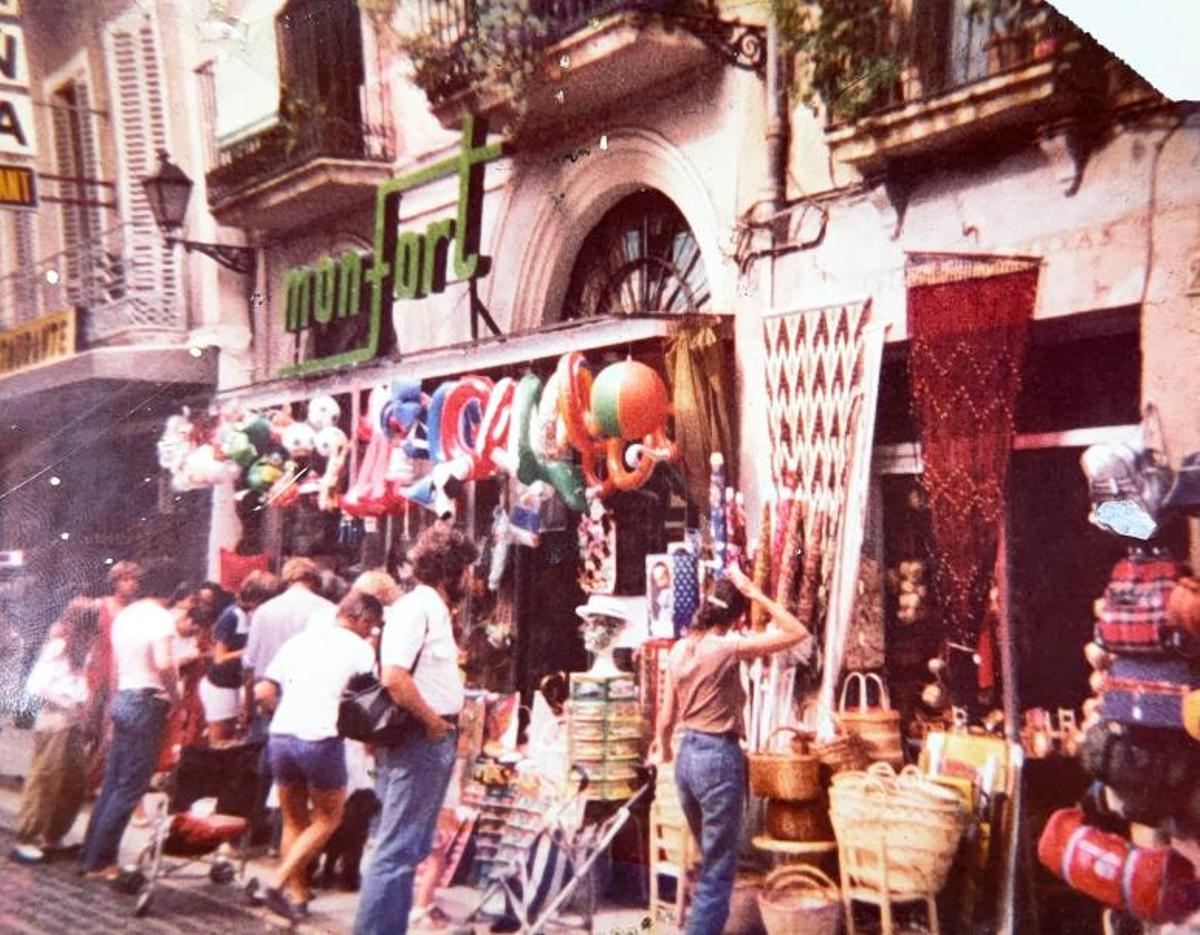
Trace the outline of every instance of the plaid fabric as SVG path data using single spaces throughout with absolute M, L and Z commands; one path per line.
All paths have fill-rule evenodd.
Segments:
M 1110 578 L 1110 582 L 1150 583 L 1158 581 L 1175 581 L 1181 574 L 1180 564 L 1169 556 L 1154 556 L 1152 557 L 1132 557 L 1121 559 L 1114 565 Z
M 1114 566 L 1109 584 L 1105 591 L 1102 614 L 1095 628 L 1095 640 L 1106 649 L 1118 653 L 1160 655 L 1175 648 L 1175 642 L 1168 628 L 1167 602 L 1180 572 L 1178 564 L 1168 556 L 1136 557 L 1121 559 Z

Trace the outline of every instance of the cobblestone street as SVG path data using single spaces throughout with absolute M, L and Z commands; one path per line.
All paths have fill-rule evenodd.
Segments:
M 14 935 L 33 933 L 103 933 L 126 932 L 153 933 L 268 933 L 280 930 L 239 905 L 242 895 L 236 888 L 215 888 L 202 878 L 203 868 L 198 868 L 178 881 L 158 888 L 153 906 L 147 917 L 138 920 L 132 916 L 133 898 L 117 893 L 105 885 L 76 878 L 74 861 L 69 859 L 36 867 L 24 866 L 0 857 L 0 931 Z M 15 840 L 10 832 L 0 830 L 0 850 L 6 855 Z

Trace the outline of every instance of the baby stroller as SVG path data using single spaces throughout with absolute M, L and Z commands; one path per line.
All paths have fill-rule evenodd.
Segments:
M 633 807 L 653 786 L 653 770 L 645 769 L 639 777 L 641 784 L 630 798 L 604 822 L 577 828 L 568 827 L 562 819 L 573 807 L 588 785 L 587 775 L 576 766 L 571 773 L 576 785 L 575 793 L 551 810 L 523 861 L 513 861 L 494 872 L 482 897 L 476 900 L 466 916 L 459 923 L 461 901 L 452 892 L 438 891 L 433 903 L 445 917 L 456 920 L 460 931 L 470 931 L 470 922 L 499 894 L 503 894 L 522 935 L 538 935 L 574 897 L 594 866 L 630 818 Z
M 138 858 L 137 868 L 127 886 L 138 893 L 133 915 L 142 917 L 150 910 L 158 880 L 199 862 L 208 863 L 208 879 L 219 886 L 242 880 L 247 897 L 255 899 L 258 880 L 245 881 L 246 857 L 243 844 L 260 805 L 260 764 L 265 740 L 260 740 L 224 747 L 185 747 L 177 764 L 168 776 L 164 795 L 158 797 L 152 821 L 152 837 Z M 216 813 L 205 815 L 188 811 L 198 800 L 216 798 Z M 235 849 L 234 861 L 219 853 L 225 844 Z

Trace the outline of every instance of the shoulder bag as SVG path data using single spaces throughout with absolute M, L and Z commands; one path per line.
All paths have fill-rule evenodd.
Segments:
M 389 692 L 375 675 L 356 676 L 343 692 L 339 704 L 337 726 L 339 736 L 377 746 L 398 746 L 424 731 L 424 725 L 408 710 L 396 704 Z M 409 674 L 415 674 L 428 637 L 428 622 L 420 645 Z

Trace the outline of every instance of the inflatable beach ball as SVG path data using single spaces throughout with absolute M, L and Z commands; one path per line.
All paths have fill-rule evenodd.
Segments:
M 669 402 L 667 389 L 661 377 L 650 366 L 631 360 L 608 366 L 598 374 L 593 383 L 591 394 L 591 408 L 596 427 L 603 436 L 627 439 L 639 439 L 663 427 L 669 412 Z

